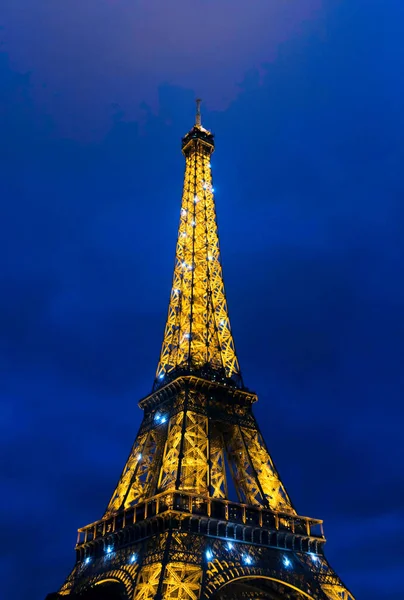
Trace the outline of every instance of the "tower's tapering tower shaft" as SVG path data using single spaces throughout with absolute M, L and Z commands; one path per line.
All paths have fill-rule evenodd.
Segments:
M 200 100 L 197 100 L 196 124 L 182 140 L 182 150 L 186 160 L 184 183 L 173 280 L 168 313 L 161 353 L 156 376 L 156 387 L 164 383 L 167 375 L 182 372 L 199 372 L 203 370 L 216 371 L 223 376 L 240 383 L 241 376 L 231 331 L 221 267 L 210 158 L 214 150 L 213 134 L 201 126 Z
M 355 600 L 325 559 L 322 521 L 297 514 L 270 455 L 253 412 L 256 395 L 243 386 L 231 331 L 222 275 L 210 163 L 214 146 L 213 135 L 201 125 L 200 104 L 197 100 L 196 124 L 181 142 L 186 166 L 172 290 L 160 359 L 152 393 L 139 402 L 144 416 L 131 451 L 103 517 L 79 530 L 76 548 L 76 564 L 58 593 L 48 596 L 50 600 L 166 600 Z

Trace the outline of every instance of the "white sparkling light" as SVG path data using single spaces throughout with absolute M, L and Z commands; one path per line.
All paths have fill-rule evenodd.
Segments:
M 227 544 L 227 548 L 228 550 L 232 550 L 234 546 L 235 545 L 231 542 L 228 542 Z
M 107 545 L 106 552 L 108 554 L 112 553 L 113 549 L 113 547 L 109 545 L 108 547 Z
M 285 556 L 283 559 L 283 563 L 285 567 L 287 567 L 291 566 L 291 562 L 290 559 Z
M 243 558 L 243 562 L 247 565 L 251 565 L 252 563 L 252 558 L 248 555 L 244 555 Z
M 135 563 L 137 560 L 137 556 L 136 554 L 132 554 L 130 558 L 130 563 Z
M 211 550 L 210 549 L 206 550 L 206 551 L 205 555 L 208 561 L 212 560 L 213 556 L 213 554 Z
M 142 455 L 140 452 L 137 456 L 137 460 L 140 461 L 142 459 Z
M 89 564 L 91 560 L 91 557 L 86 557 L 85 562 L 85 564 Z

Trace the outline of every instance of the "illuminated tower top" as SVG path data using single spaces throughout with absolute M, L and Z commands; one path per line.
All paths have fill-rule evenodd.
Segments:
M 214 135 L 201 125 L 200 101 L 198 99 L 195 124 L 182 140 L 182 149 L 186 163 L 173 281 L 161 353 L 156 375 L 155 389 L 179 374 L 194 373 L 206 378 L 227 381 L 241 388 L 242 380 L 231 330 L 221 266 L 210 158 L 214 150 Z

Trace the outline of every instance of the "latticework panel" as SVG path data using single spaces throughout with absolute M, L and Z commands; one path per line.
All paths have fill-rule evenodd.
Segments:
M 189 411 L 179 413 L 170 419 L 168 433 L 164 451 L 160 475 L 158 490 L 165 491 L 177 489 L 185 491 L 190 491 L 200 494 L 208 494 L 208 418 L 203 415 Z M 185 417 L 185 427 L 182 425 Z
M 127 495 L 130 489 L 132 497 L 141 497 L 144 492 L 144 483 L 141 478 L 142 466 L 142 461 L 145 444 L 149 434 L 145 433 L 138 436 L 135 441 L 128 459 L 124 468 L 117 486 L 111 498 L 104 516 L 109 516 L 124 506 Z
M 163 451 L 165 437 L 160 428 L 155 427 L 148 432 L 138 436 L 135 442 L 130 455 L 117 486 L 112 496 L 106 512 L 104 516 L 107 517 L 119 510 L 141 502 L 156 493 L 158 474 L 158 470 L 156 464 Z
M 185 413 L 181 412 L 172 417 L 169 421 L 168 430 L 160 473 L 158 487 L 159 491 L 163 491 L 174 490 L 177 478 L 178 468 L 178 463 L 181 445 L 182 435 L 182 429 L 184 414 Z
M 201 566 L 192 565 L 185 563 L 172 563 L 167 565 L 165 571 L 165 575 L 163 583 L 163 598 L 169 600 L 169 599 L 188 600 L 198 600 L 201 590 L 202 576 L 203 572 Z
M 188 411 L 186 414 L 186 426 L 184 434 L 183 447 L 183 457 L 181 462 L 180 481 L 180 489 L 184 491 L 192 491 L 201 494 L 206 494 L 208 485 L 208 436 L 207 438 L 208 419 L 206 416 Z
M 158 473 L 157 465 L 163 449 L 165 437 L 160 427 L 150 430 L 145 443 L 141 457 L 139 459 L 139 466 L 135 481 L 135 486 L 131 485 L 126 496 L 124 506 L 126 508 L 136 503 L 142 502 L 149 497 L 153 496 L 156 492 Z
M 139 573 L 133 600 L 153 600 L 156 596 L 158 590 L 161 571 L 161 563 L 151 563 L 153 564 L 146 565 L 141 568 Z
M 241 428 L 244 439 L 253 468 L 255 472 L 261 488 L 268 502 L 270 508 L 276 511 L 295 512 L 285 489 L 280 479 L 260 433 L 255 429 Z
M 219 498 L 227 498 L 228 494 L 227 481 L 225 463 L 225 447 L 222 433 L 218 431 L 213 427 L 211 427 L 210 438 L 210 460 L 211 464 L 210 469 L 210 492 L 212 497 Z
M 252 505 L 264 505 L 264 500 L 258 484 L 257 478 L 253 470 L 246 446 L 243 439 L 240 426 L 233 426 L 231 435 L 226 439 L 226 450 L 230 468 L 236 491 L 240 502 L 246 503 Z

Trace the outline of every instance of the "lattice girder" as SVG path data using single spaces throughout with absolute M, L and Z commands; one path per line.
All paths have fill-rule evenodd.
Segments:
M 174 490 L 176 485 L 178 474 L 178 466 L 183 430 L 183 425 L 184 413 L 180 412 L 171 417 L 169 421 L 167 437 L 164 450 L 158 485 L 158 490 Z
M 228 498 L 228 493 L 225 459 L 225 446 L 222 432 L 216 427 L 209 422 L 209 440 L 210 476 L 210 495 L 217 498 Z
M 130 493 L 133 498 L 139 498 L 143 496 L 144 487 L 138 475 L 140 463 L 139 457 L 141 457 L 147 439 L 149 434 L 145 433 L 136 438 L 127 462 L 124 468 L 117 486 L 111 498 L 104 516 L 108 516 L 125 506 L 125 499 Z
M 186 424 L 184 434 L 183 455 L 181 463 L 180 478 L 180 484 L 178 489 L 185 491 L 197 491 L 197 493 L 208 494 L 208 471 L 209 467 L 208 462 L 208 418 L 203 415 L 189 411 L 186 412 Z
M 271 509 L 279 511 L 294 512 L 290 499 L 281 481 L 270 456 L 266 448 L 265 443 L 258 429 L 254 429 L 243 427 L 241 431 L 251 462 L 251 463 L 264 495 Z

